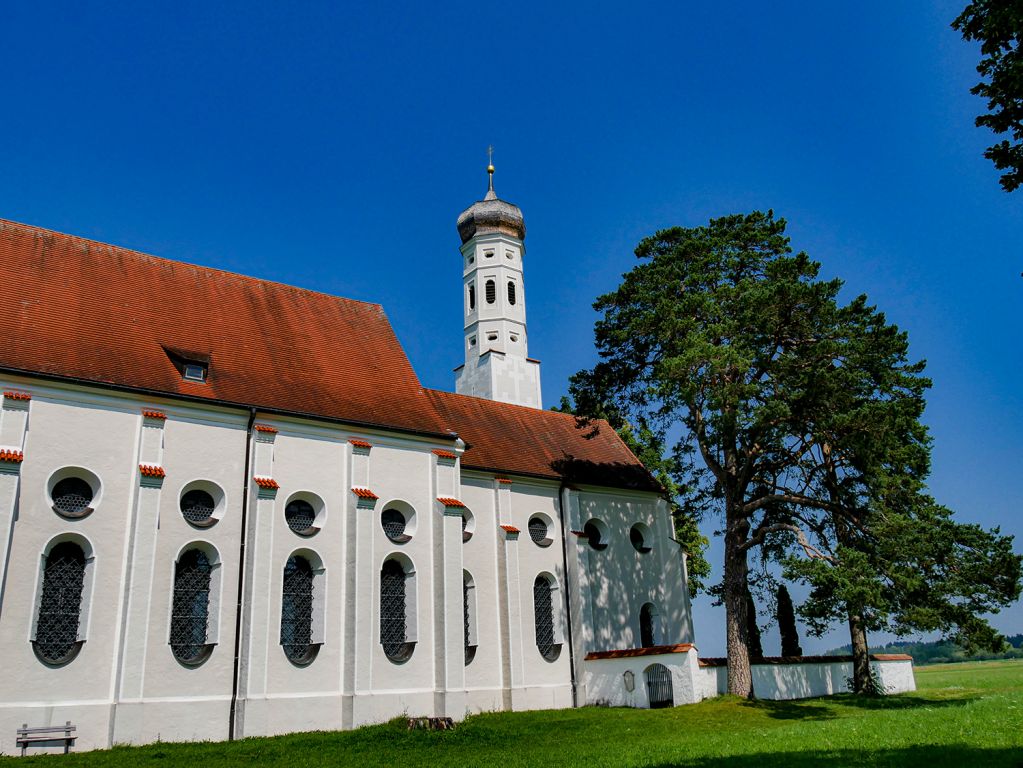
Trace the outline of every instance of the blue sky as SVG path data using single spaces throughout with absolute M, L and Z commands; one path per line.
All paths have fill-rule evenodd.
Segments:
M 1021 345 L 1023 193 L 1003 194 L 992 166 L 980 156 L 991 135 L 972 124 L 983 103 L 968 93 L 979 52 L 948 27 L 964 2 L 762 3 L 505 4 L 173 3 L 162 10 L 125 3 L 18 3 L 7 6 L 1 31 L 0 216 L 146 251 L 383 304 L 424 385 L 449 389 L 462 354 L 460 276 L 456 215 L 485 192 L 486 145 L 495 145 L 496 189 L 524 209 L 528 230 L 525 280 L 532 356 L 542 359 L 545 405 L 557 403 L 571 373 L 594 362 L 591 303 L 633 265 L 635 243 L 660 227 L 700 225 L 712 216 L 770 208 L 789 220 L 792 241 L 846 281 L 848 296 L 864 292 L 904 329 L 935 382 L 926 417 L 935 438 L 933 492 L 962 517 L 1023 537 L 1017 485 L 1023 475 L 1019 444 L 1023 415 Z M 703 597 L 696 604 L 698 646 L 705 655 L 723 653 L 722 615 Z M 1023 608 L 1018 604 L 995 620 L 1004 631 L 1023 632 Z M 807 652 L 843 643 L 841 631 L 821 641 L 805 639 Z M 768 652 L 778 643 L 774 629 L 766 631 Z

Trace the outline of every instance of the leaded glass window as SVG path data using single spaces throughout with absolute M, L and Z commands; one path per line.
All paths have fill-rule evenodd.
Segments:
M 514 281 L 509 281 L 507 284 L 507 291 L 508 301 L 510 305 L 516 305 L 516 287 Z
M 485 283 L 485 296 L 487 304 L 494 304 L 496 300 L 496 284 L 494 280 L 487 280 Z
M 550 582 L 543 576 L 539 576 L 535 579 L 533 589 L 535 634 L 536 644 L 540 653 L 547 661 L 554 661 L 560 653 L 560 648 L 555 642 L 553 605 Z
M 215 508 L 215 501 L 210 493 L 201 489 L 193 489 L 188 491 L 181 497 L 180 508 L 183 517 L 192 524 L 204 527 L 208 526 L 215 522 L 213 515 Z
M 309 536 L 317 531 L 314 525 L 316 515 L 312 504 L 305 500 L 301 499 L 295 499 L 288 504 L 285 510 L 286 521 L 290 529 L 298 534 Z
M 46 662 L 56 664 L 71 660 L 79 647 L 78 635 L 85 578 L 86 560 L 81 547 L 71 542 L 64 542 L 54 546 L 46 557 L 44 568 L 42 590 L 39 606 L 34 644 L 37 654 Z
M 474 659 L 476 651 L 476 646 L 470 644 L 470 579 L 467 574 L 463 574 L 463 617 L 464 639 L 464 662 L 467 666 Z
M 387 657 L 395 661 L 404 661 L 411 655 L 412 644 L 407 641 L 407 618 L 406 573 L 401 564 L 394 560 L 389 560 L 384 563 L 381 573 L 380 596 L 380 640 Z
M 74 518 L 83 517 L 92 511 L 91 504 L 94 495 L 93 490 L 89 483 L 80 477 L 73 476 L 64 478 L 55 484 L 51 494 L 54 510 L 63 517 Z
M 409 541 L 410 537 L 405 533 L 407 524 L 405 516 L 400 510 L 389 508 L 383 511 L 381 515 L 381 523 L 384 531 L 389 539 L 398 543 L 403 543 Z
M 211 648 L 207 643 L 208 631 L 210 591 L 213 568 L 207 555 L 197 548 L 184 553 L 176 564 L 169 643 L 176 658 L 185 664 L 197 664 L 204 660 Z
M 539 546 L 547 546 L 552 542 L 548 535 L 549 531 L 548 525 L 541 517 L 532 517 L 528 523 L 528 530 L 531 540 Z
M 280 642 L 288 659 L 297 664 L 310 663 L 315 655 L 316 647 L 312 643 L 313 603 L 314 575 L 313 570 L 308 560 L 300 556 L 292 556 L 287 560 L 283 577 L 281 634 Z

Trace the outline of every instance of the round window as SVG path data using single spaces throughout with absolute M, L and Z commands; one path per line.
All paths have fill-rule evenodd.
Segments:
M 532 541 L 539 546 L 546 547 L 553 542 L 549 536 L 549 525 L 543 518 L 536 516 L 530 519 L 528 523 L 528 529 L 529 535 Z
M 649 533 L 645 526 L 641 524 L 635 524 L 630 530 L 630 540 L 636 551 L 642 554 L 648 553 L 653 549 L 647 542 Z
M 466 508 L 462 513 L 461 518 L 462 538 L 463 542 L 469 541 L 473 536 L 475 525 L 474 519 L 471 513 Z
M 78 476 L 70 476 L 62 479 L 54 485 L 51 495 L 54 511 L 66 518 L 81 518 L 92 512 L 91 504 L 94 494 L 92 487 L 88 482 Z
M 180 501 L 180 509 L 183 516 L 188 522 L 197 526 L 206 527 L 211 525 L 217 521 L 213 516 L 216 505 L 212 495 L 207 491 L 200 489 L 192 489 L 183 494 Z
M 594 519 L 585 524 L 584 529 L 585 536 L 589 544 L 594 550 L 601 551 L 606 549 L 608 544 L 600 523 Z
M 399 510 L 392 508 L 388 508 L 383 511 L 381 515 L 381 523 L 384 531 L 388 539 L 397 543 L 404 543 L 410 540 L 410 536 L 406 534 L 407 522 L 405 515 Z
M 303 499 L 295 499 L 288 504 L 285 510 L 286 522 L 291 530 L 299 535 L 308 536 L 315 533 L 319 530 L 314 526 L 316 514 L 312 504 Z

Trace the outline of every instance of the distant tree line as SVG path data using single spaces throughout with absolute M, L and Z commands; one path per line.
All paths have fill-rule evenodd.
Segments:
M 945 641 L 920 642 L 910 641 L 897 641 L 882 645 L 870 647 L 871 653 L 903 653 L 912 656 L 916 665 L 937 664 L 989 660 L 1023 659 L 1023 633 L 1006 637 L 1007 644 L 1003 651 L 978 651 L 970 652 L 961 646 Z M 851 653 L 851 645 L 846 645 L 839 648 L 828 650 L 825 655 L 847 655 Z

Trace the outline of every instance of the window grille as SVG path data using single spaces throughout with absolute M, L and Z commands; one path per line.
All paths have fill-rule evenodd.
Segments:
M 203 660 L 208 652 L 207 637 L 212 566 L 206 554 L 194 548 L 184 553 L 176 564 L 169 643 L 176 658 L 185 663 L 197 663 Z
M 544 520 L 538 517 L 532 517 L 528 523 L 528 530 L 531 540 L 539 546 L 546 546 L 552 542 L 548 536 L 548 525 Z
M 510 305 L 516 305 L 516 287 L 514 281 L 509 281 L 507 285 L 507 291 L 508 301 Z
M 284 570 L 282 594 L 282 613 L 280 642 L 288 659 L 295 663 L 309 663 L 316 652 L 312 642 L 313 598 L 313 570 L 308 560 L 299 556 L 293 556 L 288 559 Z
M 391 540 L 398 543 L 405 543 L 411 538 L 405 534 L 407 523 L 405 516 L 398 510 L 390 508 L 384 510 L 381 515 L 381 523 L 386 536 Z
M 594 550 L 601 551 L 607 548 L 607 544 L 604 540 L 600 528 L 592 521 L 585 523 L 584 532 L 589 544 Z
M 647 603 L 642 606 L 640 614 L 640 625 L 641 647 L 651 647 L 655 645 L 654 630 L 654 613 L 651 604 Z
M 380 638 L 384 651 L 388 658 L 395 661 L 405 661 L 411 654 L 412 644 L 407 642 L 406 609 L 406 574 L 401 564 L 393 560 L 389 560 L 384 563 L 381 573 L 380 600 Z
M 210 525 L 213 521 L 212 517 L 215 507 L 215 503 L 211 494 L 204 490 L 194 488 L 183 495 L 180 502 L 180 509 L 184 518 L 191 523 L 202 526 Z
M 542 576 L 538 576 L 534 582 L 533 592 L 534 596 L 534 616 L 536 644 L 540 653 L 546 660 L 551 661 L 556 660 L 561 649 L 554 643 L 554 625 L 553 604 L 550 583 Z
M 476 646 L 470 644 L 470 616 L 469 593 L 469 582 L 467 578 L 463 577 L 463 616 L 464 638 L 464 662 L 467 666 L 473 660 L 476 652 Z
M 285 509 L 286 522 L 291 530 L 301 535 L 310 535 L 316 531 L 314 524 L 316 515 L 315 511 L 310 503 L 302 499 L 297 499 L 290 502 Z
M 78 545 L 66 541 L 53 547 L 45 560 L 41 598 L 39 605 L 36 629 L 35 648 L 40 657 L 48 663 L 60 663 L 72 659 L 78 647 L 78 634 L 86 565 L 84 553 Z
M 56 483 L 51 494 L 55 511 L 65 517 L 82 517 L 91 511 L 90 504 L 93 498 L 93 490 L 89 483 L 78 477 L 67 477 Z
M 487 304 L 493 304 L 496 300 L 496 285 L 494 280 L 487 280 L 485 284 L 485 296 Z

